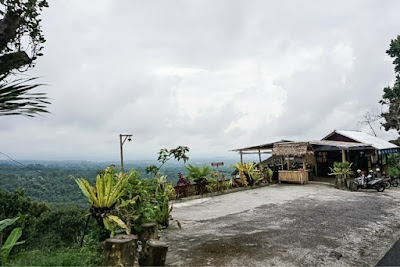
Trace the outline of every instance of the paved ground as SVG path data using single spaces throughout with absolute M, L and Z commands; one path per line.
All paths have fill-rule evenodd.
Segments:
M 288 184 L 281 184 L 208 198 L 193 200 L 174 204 L 173 217 L 183 225 L 181 230 L 172 221 L 170 228 L 163 232 L 169 243 L 169 251 L 167 257 L 167 265 L 196 266 L 319 266 L 375 266 L 378 262 L 400 237 L 400 188 L 391 188 L 382 193 L 371 191 L 348 192 L 339 190 L 327 185 L 317 184 L 298 185 Z

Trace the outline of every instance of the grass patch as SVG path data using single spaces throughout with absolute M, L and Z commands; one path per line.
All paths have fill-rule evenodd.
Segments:
M 54 251 L 49 251 L 45 252 L 37 250 L 17 253 L 9 259 L 5 265 L 8 266 L 94 266 L 98 265 L 99 256 L 95 247 L 85 247 L 81 248 L 65 248 Z

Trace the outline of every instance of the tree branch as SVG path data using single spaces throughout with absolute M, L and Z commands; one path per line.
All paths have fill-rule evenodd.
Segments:
M 4 17 L 0 20 L 0 51 L 2 51 L 7 48 L 7 44 L 15 39 L 17 35 L 17 31 L 20 26 L 21 26 L 21 22 L 20 11 L 12 11 L 8 10 Z
M 12 71 L 12 70 L 21 68 L 21 67 L 32 63 L 32 59 L 28 56 L 26 52 L 22 51 L 18 51 L 18 52 L 11 53 L 0 56 L 0 77 L 4 75 L 6 75 Z

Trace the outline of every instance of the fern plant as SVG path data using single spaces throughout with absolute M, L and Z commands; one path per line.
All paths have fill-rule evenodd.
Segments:
M 206 177 L 211 174 L 211 169 L 209 166 L 205 165 L 201 167 L 188 164 L 188 165 L 184 167 L 187 169 L 189 178 L 196 183 L 196 187 L 198 195 L 199 194 L 201 194 L 205 193 L 207 182 Z

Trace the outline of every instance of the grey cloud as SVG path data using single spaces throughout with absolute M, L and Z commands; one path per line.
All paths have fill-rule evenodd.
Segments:
M 50 110 L 54 114 L 32 120 L 14 117 L 0 118 L 0 132 L 4 140 L 1 146 L 5 152 L 12 152 L 15 157 L 107 159 L 118 158 L 118 133 L 134 133 L 134 141 L 126 149 L 126 158 L 154 157 L 159 148 L 180 145 L 189 145 L 193 154 L 223 155 L 234 148 L 279 140 L 283 138 L 298 140 L 317 139 L 335 129 L 354 129 L 361 115 L 376 105 L 382 94 L 382 89 L 393 81 L 394 71 L 390 61 L 385 60 L 385 53 L 390 41 L 398 35 L 400 1 L 392 1 L 275 1 L 98 1 L 55 1 L 43 14 L 43 29 L 47 40 L 43 57 L 39 59 L 37 67 L 29 74 L 42 77 L 40 81 L 50 85 L 41 89 L 54 99 Z M 24 138 L 28 132 L 32 138 Z

